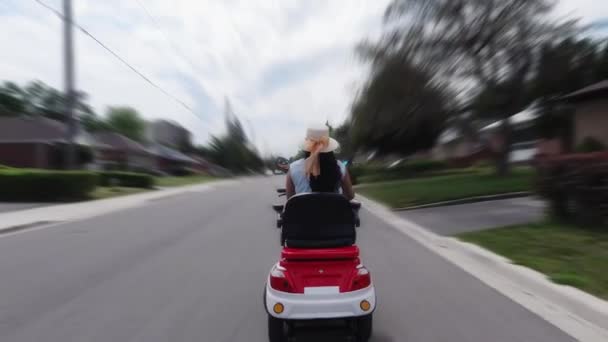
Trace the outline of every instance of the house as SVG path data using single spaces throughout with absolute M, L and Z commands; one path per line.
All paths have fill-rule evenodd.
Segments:
M 191 140 L 191 133 L 186 129 L 177 123 L 165 120 L 157 120 L 147 125 L 147 136 L 148 140 L 158 144 L 161 144 L 176 149 L 181 149 L 185 144 L 189 144 Z
M 531 161 L 537 155 L 539 146 L 542 142 L 539 138 L 535 123 L 538 113 L 536 107 L 532 106 L 510 117 L 508 121 L 511 128 L 511 142 L 509 160 L 512 163 L 523 163 Z M 499 120 L 488 125 L 480 129 L 479 134 L 481 139 L 488 148 L 494 152 L 502 151 L 503 141 L 500 129 L 503 121 Z
M 476 134 L 476 139 L 466 137 L 456 128 L 452 127 L 445 130 L 440 136 L 436 145 L 432 151 L 433 159 L 440 160 L 446 160 L 465 165 L 480 160 L 489 159 L 498 152 L 501 151 L 504 143 L 500 131 L 503 121 L 500 120 L 481 125 Z M 537 116 L 537 112 L 533 106 L 510 117 L 508 121 L 512 131 L 509 162 L 515 163 L 528 162 L 535 156 L 538 150 L 539 141 L 536 132 L 534 122 Z
M 64 157 L 68 127 L 64 123 L 40 116 L 17 116 L 13 117 L 0 117 L 0 164 L 14 167 L 29 168 L 60 169 L 64 167 Z M 94 150 L 106 148 L 104 144 L 98 143 L 82 130 L 80 130 L 74 140 L 78 147 L 77 151 L 80 167 L 85 167 L 90 158 L 83 157 L 83 147 L 90 148 Z
M 431 153 L 432 159 L 439 160 L 449 160 L 467 157 L 468 156 L 476 152 L 479 147 L 476 143 L 464 137 L 459 131 L 454 128 L 448 128 L 440 135 L 436 144 Z
M 117 169 L 121 170 L 144 171 L 152 171 L 156 169 L 155 156 L 145 147 L 139 143 L 120 134 L 113 132 L 98 132 L 93 134 L 93 138 L 100 144 L 104 144 L 105 148 L 97 150 L 96 156 L 98 168 L 106 170 L 112 170 Z
M 187 169 L 196 169 L 199 165 L 198 161 L 176 150 L 161 144 L 150 144 L 148 147 L 148 151 L 155 156 L 154 164 L 154 168 L 165 173 L 172 174 L 178 174 Z
M 603 81 L 589 86 L 562 97 L 563 101 L 573 106 L 575 111 L 574 116 L 574 141 L 576 147 L 587 138 L 593 138 L 600 142 L 605 146 L 608 146 L 608 80 Z

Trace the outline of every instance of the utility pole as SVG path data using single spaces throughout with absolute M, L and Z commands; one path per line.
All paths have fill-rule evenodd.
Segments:
M 74 106 L 75 106 L 75 95 L 74 84 L 75 82 L 73 36 L 73 26 L 72 0 L 63 0 L 64 28 L 64 61 L 65 113 L 67 117 L 67 143 L 65 151 L 65 164 L 68 169 L 72 169 L 76 167 L 76 150 L 74 142 L 77 129 Z

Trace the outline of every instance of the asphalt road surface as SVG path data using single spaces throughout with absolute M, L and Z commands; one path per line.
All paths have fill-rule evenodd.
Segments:
M 201 193 L 191 193 L 152 202 L 145 206 L 85 220 L 0 237 L 0 342 L 161 342 L 202 341 L 219 342 L 238 341 L 255 342 L 267 340 L 266 317 L 262 300 L 262 289 L 269 269 L 279 255 L 278 233 L 270 206 L 275 201 L 274 186 L 280 183 L 279 178 L 259 178 Z M 363 259 L 371 271 L 377 288 L 378 298 L 373 341 L 460 342 L 557 342 L 573 340 L 559 330 L 385 224 L 364 210 L 358 239 Z M 328 336 L 329 332 L 318 328 L 295 341 L 341 341 L 339 336 Z
M 449 206 L 401 211 L 397 214 L 438 234 L 445 235 L 455 235 L 461 233 L 480 230 L 541 221 L 544 216 L 544 205 L 542 201 L 529 197 L 515 198 Z

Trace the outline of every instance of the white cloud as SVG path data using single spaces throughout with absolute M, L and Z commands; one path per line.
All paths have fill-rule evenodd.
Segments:
M 262 149 L 288 154 L 294 153 L 306 124 L 323 122 L 328 119 L 336 125 L 345 117 L 353 94 L 353 85 L 362 79 L 364 66 L 353 59 L 353 46 L 367 35 L 378 35 L 382 13 L 388 0 L 140 0 L 156 18 L 163 31 L 159 32 L 135 0 L 112 0 L 96 1 L 74 0 L 77 21 L 150 78 L 193 108 L 203 117 L 202 121 L 143 81 L 88 38 L 78 33 L 77 44 L 78 86 L 90 94 L 92 103 L 100 111 L 108 105 L 126 104 L 136 107 L 148 118 L 168 117 L 181 123 L 193 132 L 199 142 L 205 141 L 210 133 L 222 132 L 224 98 L 228 96 L 247 127 L 254 131 L 257 145 Z M 6 0 L 0 8 L 0 43 L 3 49 L 0 67 L 1 78 L 22 82 L 37 78 L 57 87 L 62 85 L 61 56 L 61 26 L 59 20 L 33 1 Z M 575 12 L 588 20 L 608 16 L 608 2 L 589 0 L 563 0 L 559 9 L 563 13 Z M 49 5 L 61 9 L 61 0 L 45 0 Z

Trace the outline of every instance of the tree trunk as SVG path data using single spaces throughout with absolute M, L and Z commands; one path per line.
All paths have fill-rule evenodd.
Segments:
M 509 160 L 511 148 L 511 126 L 510 128 L 508 117 L 503 119 L 499 129 L 501 141 L 498 152 L 496 156 L 496 171 L 497 175 L 502 176 L 506 176 L 510 174 L 510 164 Z

